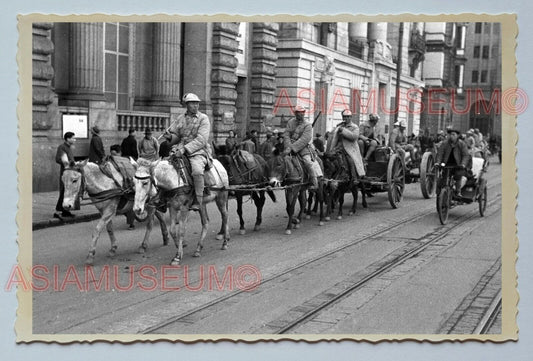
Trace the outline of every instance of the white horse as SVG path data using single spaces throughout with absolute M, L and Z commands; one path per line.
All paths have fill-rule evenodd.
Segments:
M 170 233 L 178 250 L 170 265 L 178 265 L 183 257 L 183 245 L 190 206 L 194 199 L 194 186 L 188 178 L 185 167 L 182 165 L 180 172 L 167 160 L 159 160 L 151 163 L 139 162 L 135 177 L 135 199 L 133 211 L 137 214 L 143 214 L 145 205 L 157 194 L 161 201 L 166 203 L 169 208 L 170 218 Z M 209 195 L 204 195 L 200 215 L 202 227 L 201 235 L 194 256 L 199 257 L 203 246 L 203 242 L 207 234 L 209 219 L 207 215 L 206 204 L 210 202 L 215 201 L 222 218 L 221 228 L 217 236 L 218 241 L 223 239 L 222 250 L 227 249 L 230 237 L 228 223 L 228 189 L 229 185 L 227 172 L 218 160 L 213 160 L 213 165 L 210 170 L 205 172 L 206 188 L 210 190 Z
M 112 217 L 118 214 L 124 214 L 133 209 L 133 203 L 130 199 L 127 204 L 119 210 L 118 208 L 121 198 L 124 194 L 122 186 L 124 181 L 123 177 L 115 168 L 112 164 L 108 162 L 103 165 L 107 174 L 103 173 L 99 165 L 86 160 L 77 163 L 72 167 L 66 168 L 62 176 L 62 180 L 65 186 L 64 199 L 62 204 L 64 209 L 68 210 L 73 208 L 76 198 L 86 190 L 89 195 L 91 200 L 100 213 L 101 217 L 93 233 L 86 262 L 87 265 L 92 265 L 94 261 L 97 241 L 103 228 L 106 227 L 111 243 L 111 248 L 108 254 L 111 257 L 115 256 L 117 248 L 115 236 L 113 230 Z M 144 238 L 142 243 L 138 250 L 141 254 L 146 250 L 151 229 L 154 214 L 159 220 L 161 228 L 164 245 L 168 245 L 168 231 L 162 214 L 153 207 L 148 208 L 148 221 Z

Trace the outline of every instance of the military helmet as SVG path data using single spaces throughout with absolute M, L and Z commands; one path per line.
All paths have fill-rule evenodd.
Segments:
M 192 93 L 186 93 L 183 97 L 182 101 L 185 103 L 190 102 L 200 102 L 200 100 L 198 96 L 196 94 Z

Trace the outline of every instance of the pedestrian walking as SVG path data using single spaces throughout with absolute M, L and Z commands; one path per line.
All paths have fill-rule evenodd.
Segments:
M 95 163 L 100 164 L 105 157 L 105 152 L 102 140 L 99 135 L 101 130 L 95 125 L 91 129 L 92 136 L 89 149 L 89 161 Z
M 228 136 L 225 141 L 226 149 L 226 154 L 231 154 L 235 149 L 237 144 L 237 140 L 235 136 L 235 132 L 232 130 L 230 130 Z
M 156 138 L 152 136 L 152 132 L 150 128 L 145 128 L 145 137 L 140 141 L 139 148 L 139 157 L 151 161 L 156 161 L 159 157 L 159 144 Z
M 130 157 L 137 161 L 138 157 L 138 148 L 137 141 L 135 135 L 135 129 L 130 127 L 129 131 L 129 135 L 125 138 L 123 140 L 121 144 L 121 150 L 122 156 L 126 157 Z
M 63 201 L 65 188 L 62 180 L 62 176 L 65 169 L 70 165 L 74 164 L 74 158 L 72 150 L 74 142 L 76 141 L 74 132 L 66 132 L 64 135 L 64 142 L 58 146 L 55 158 L 55 162 L 60 165 L 60 171 L 59 178 L 60 184 L 59 193 L 59 197 L 55 208 L 56 212 L 53 216 L 56 218 L 62 219 L 64 217 L 75 217 L 70 211 L 64 210 L 62 205 Z
M 260 146 L 259 151 L 259 155 L 265 159 L 266 160 L 270 159 L 272 156 L 275 145 L 276 140 L 273 136 L 273 134 L 271 131 L 267 131 L 265 140 Z

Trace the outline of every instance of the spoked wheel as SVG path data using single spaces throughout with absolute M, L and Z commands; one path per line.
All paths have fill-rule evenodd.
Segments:
M 481 180 L 480 184 L 480 188 L 478 198 L 479 212 L 481 217 L 483 217 L 485 213 L 487 204 L 487 193 L 486 180 Z
M 403 163 L 398 154 L 393 154 L 389 160 L 388 164 L 387 173 L 388 195 L 389 202 L 393 208 L 397 208 L 402 198 L 405 185 L 405 169 Z
M 436 204 L 437 210 L 441 224 L 444 225 L 447 223 L 449 213 L 451 197 L 451 191 L 448 187 L 444 187 L 441 191 L 437 196 Z
M 422 194 L 424 198 L 428 199 L 434 194 L 436 186 L 436 181 L 434 165 L 434 158 L 432 152 L 424 152 L 420 165 L 420 185 Z

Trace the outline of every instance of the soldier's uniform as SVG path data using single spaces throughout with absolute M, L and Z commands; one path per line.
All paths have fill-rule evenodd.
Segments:
M 284 145 L 285 149 L 289 149 L 294 153 L 298 154 L 302 157 L 304 165 L 309 175 L 313 188 L 318 187 L 318 182 L 317 177 L 323 176 L 322 172 L 318 163 L 313 158 L 309 146 L 312 140 L 312 125 L 304 119 L 300 120 L 297 118 L 293 118 L 288 121 L 284 134 Z M 301 107 L 296 107 L 295 112 L 305 113 L 305 109 Z
M 191 165 L 191 173 L 194 183 L 195 191 L 198 203 L 201 205 L 204 191 L 204 172 L 210 156 L 210 149 L 208 143 L 210 132 L 210 122 L 207 115 L 198 111 L 196 114 L 187 112 L 179 116 L 170 126 L 169 132 L 178 138 L 171 143 L 176 144 L 173 148 L 187 156 Z M 190 93 L 185 95 L 183 100 L 186 103 L 190 101 L 199 102 L 199 98 L 195 95 Z

